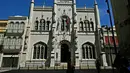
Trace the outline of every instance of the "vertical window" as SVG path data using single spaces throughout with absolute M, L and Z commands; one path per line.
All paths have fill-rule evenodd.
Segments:
M 45 28 L 45 21 L 46 20 L 42 19 L 40 21 L 40 30 L 43 30 L 44 32 Z
M 13 29 L 14 28 L 13 32 L 14 30 L 14 33 L 18 33 L 19 28 L 20 30 L 20 26 L 19 22 L 16 22 L 14 25 Z
M 8 37 L 7 40 L 7 45 L 10 45 L 10 37 Z
M 15 45 L 15 38 L 13 38 L 12 41 L 12 45 Z
M 7 37 L 5 37 L 4 40 L 4 45 L 6 45 L 8 41 L 7 42 Z
M 88 42 L 84 44 L 83 43 L 82 50 L 82 55 L 83 57 L 81 58 L 86 59 L 95 59 L 95 54 L 94 45 Z
M 35 23 L 35 30 L 38 30 L 39 23 L 38 18 L 37 16 Z
M 82 49 L 83 59 L 85 59 L 85 46 L 83 46 Z
M 37 59 L 40 59 L 40 46 L 38 44 L 37 53 Z
M 86 31 L 90 31 L 90 25 L 88 20 L 84 20 L 84 26 L 85 24 L 84 30 Z
M 40 26 L 39 26 L 41 31 L 44 31 L 46 27 L 45 23 L 45 19 L 43 19 L 43 14 L 42 17 L 40 21 Z
M 33 58 L 34 59 L 46 59 L 47 57 L 47 45 L 41 42 L 40 42 L 34 45 Z
M 94 31 L 94 22 L 92 21 L 92 17 L 90 20 L 90 31 Z
M 25 23 L 23 22 L 21 22 L 20 27 L 19 31 L 20 29 L 20 33 L 22 33 L 24 30 Z
M 36 59 L 36 54 L 37 50 L 36 52 L 36 46 L 34 46 L 33 58 L 34 59 Z
M 44 57 L 44 51 L 45 47 L 43 46 L 41 46 L 41 59 L 45 58 Z
M 21 28 L 23 31 L 25 24 L 24 22 L 21 22 Z
M 12 33 L 12 29 L 13 29 L 14 22 L 10 22 L 7 26 L 7 31 L 8 33 Z
M 46 29 L 49 30 L 49 26 L 51 22 L 50 23 L 48 16 L 47 18 L 47 22 Z
M 17 46 L 18 44 L 18 38 L 16 38 L 16 42 L 15 42 Z
M 11 22 L 9 27 L 8 28 L 12 30 L 13 28 L 14 22 Z
M 80 22 L 79 27 L 80 27 L 79 31 L 84 31 L 83 23 L 82 18 L 80 18 Z

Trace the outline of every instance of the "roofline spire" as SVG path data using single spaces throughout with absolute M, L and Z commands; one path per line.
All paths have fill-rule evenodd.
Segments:
M 94 0 L 94 5 L 97 5 L 97 2 L 98 1 Z
M 34 0 L 30 1 L 33 3 L 34 3 Z
M 86 3 L 84 6 L 85 10 L 86 8 Z
M 45 2 L 44 0 L 43 7 L 44 9 L 45 6 Z

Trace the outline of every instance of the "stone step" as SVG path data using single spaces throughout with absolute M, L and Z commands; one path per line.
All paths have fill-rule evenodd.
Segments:
M 66 73 L 67 70 L 10 70 L 12 71 L 1 72 L 4 73 Z M 82 70 L 78 69 L 73 72 L 75 73 L 97 73 L 97 70 L 95 69 L 88 69 Z M 110 69 L 102 69 L 100 73 L 112 73 L 112 70 Z M 115 73 L 117 73 L 116 69 L 114 72 Z

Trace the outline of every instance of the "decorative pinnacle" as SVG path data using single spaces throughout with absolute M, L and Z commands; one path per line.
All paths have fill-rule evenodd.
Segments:
M 43 4 L 43 9 L 45 6 L 45 1 Z
M 86 10 L 86 3 L 84 6 Z
M 94 0 L 94 5 L 97 5 L 97 2 L 98 1 Z
M 34 3 L 34 0 L 30 1 L 33 3 Z

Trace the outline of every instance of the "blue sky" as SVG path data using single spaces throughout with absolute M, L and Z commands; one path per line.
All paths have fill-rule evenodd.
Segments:
M 29 15 L 29 11 L 30 3 L 31 0 L 1 0 L 0 3 L 0 19 L 8 19 L 9 16 L 20 15 L 24 16 L 28 16 Z M 97 2 L 99 7 L 100 13 L 101 23 L 102 25 L 107 24 L 109 25 L 110 23 L 109 24 L 109 19 L 108 15 L 106 11 L 107 10 L 107 6 L 105 0 L 97 0 Z M 86 7 L 93 7 L 94 3 L 94 0 L 77 0 L 77 7 L 84 7 L 86 3 Z M 47 6 L 53 6 L 53 0 L 35 0 L 35 6 L 42 6 L 44 3 L 45 1 L 46 5 Z

